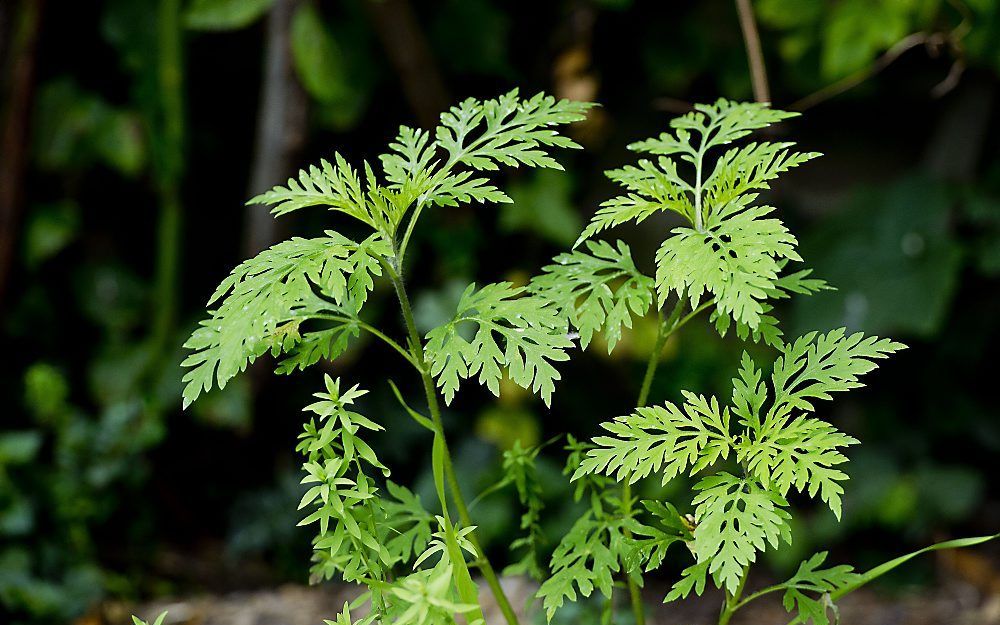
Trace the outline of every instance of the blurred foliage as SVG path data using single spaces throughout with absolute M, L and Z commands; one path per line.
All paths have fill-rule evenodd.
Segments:
M 43 17 L 18 247 L 0 315 L 7 364 L 0 386 L 7 401 L 0 439 L 0 622 L 65 623 L 107 596 L 128 597 L 149 592 L 159 579 L 199 587 L 218 583 L 162 565 L 168 552 L 196 561 L 218 544 L 233 562 L 264 558 L 279 578 L 303 581 L 309 538 L 293 527 L 298 487 L 290 477 L 299 401 L 314 381 L 272 380 L 265 367 L 183 414 L 180 409 L 179 331 L 161 348 L 153 340 L 158 192 L 166 179 L 177 179 L 187 221 L 175 246 L 184 270 L 174 299 L 186 324 L 200 309 L 212 286 L 238 261 L 268 11 L 278 0 L 191 0 L 182 6 L 185 89 L 183 159 L 166 139 L 161 86 L 159 0 L 113 0 L 48 8 Z M 1000 7 L 990 0 L 755 0 L 774 101 L 785 106 L 847 79 L 850 89 L 825 99 L 794 127 L 806 146 L 828 155 L 773 191 L 773 202 L 802 235 L 802 253 L 817 275 L 840 289 L 796 300 L 789 332 L 840 326 L 894 336 L 914 346 L 871 389 L 829 416 L 863 443 L 844 502 L 844 523 L 816 509 L 811 534 L 774 558 L 779 568 L 823 541 L 855 549 L 924 540 L 931 534 L 996 528 L 1000 489 L 986 477 L 1000 450 L 1000 422 L 989 382 L 1000 314 L 1000 130 L 995 112 L 1000 64 Z M 568 171 L 512 174 L 512 207 L 441 209 L 412 244 L 430 282 L 453 285 L 436 291 L 415 283 L 415 314 L 423 331 L 445 320 L 466 282 L 515 264 L 510 280 L 520 284 L 569 245 L 580 225 L 612 191 L 599 172 L 627 161 L 622 145 L 662 130 L 668 114 L 719 95 L 747 99 L 751 93 L 743 42 L 731 1 L 668 3 L 604 0 L 533 3 L 492 0 L 411 0 L 417 28 L 449 92 L 439 97 L 493 96 L 514 86 L 598 100 L 603 106 L 575 136 L 587 149 L 563 161 Z M 299 0 L 290 21 L 292 70 L 309 97 L 308 141 L 294 165 L 329 156 L 335 147 L 358 161 L 418 116 L 385 46 L 407 42 L 385 35 L 366 0 Z M 582 436 L 632 404 L 655 329 L 648 319 L 624 334 L 612 360 L 599 347 L 569 364 L 548 411 L 526 395 L 497 405 L 484 393 L 468 392 L 445 414 L 465 492 L 479 493 L 502 479 L 502 452 L 567 430 Z M 680 387 L 724 391 L 737 345 L 694 327 L 670 344 L 654 384 L 653 401 L 677 398 Z M 435 501 L 428 468 L 411 463 L 430 442 L 401 412 L 386 386 L 365 399 L 394 433 L 377 449 L 427 502 Z M 552 547 L 577 515 L 554 446 L 539 457 L 538 476 L 546 509 L 542 531 Z M 499 560 L 520 533 L 517 493 L 507 487 L 479 500 L 474 513 Z M 942 175 L 924 161 L 950 139 L 973 161 L 961 175 Z M 350 353 L 357 365 L 390 377 L 378 346 L 361 343 Z M 641 228 L 670 228 L 671 222 L 652 220 L 626 233 L 637 257 L 652 256 Z M 317 232 L 330 216 L 315 213 L 281 221 L 294 232 Z M 976 113 L 962 113 L 969 97 L 982 104 Z M 374 292 L 372 310 L 388 293 Z

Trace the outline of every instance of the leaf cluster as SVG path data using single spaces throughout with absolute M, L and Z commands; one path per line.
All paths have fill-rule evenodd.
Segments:
M 784 346 L 775 362 L 769 382 L 746 354 L 734 384 L 731 404 L 686 392 L 683 405 L 670 403 L 640 409 L 601 425 L 609 434 L 597 437 L 574 473 L 575 479 L 599 473 L 630 483 L 657 473 L 664 484 L 680 475 L 694 475 L 731 460 L 736 462 L 741 474 L 723 470 L 707 475 L 694 486 L 694 527 L 689 545 L 697 560 L 667 597 L 673 599 L 704 588 L 704 577 L 710 573 L 716 585 L 735 593 L 746 566 L 754 562 L 758 552 L 790 540 L 787 494 L 791 489 L 823 500 L 838 517 L 841 510 L 842 481 L 848 477 L 838 467 L 847 461 L 842 449 L 858 441 L 810 414 L 816 411 L 815 401 L 832 399 L 830 394 L 862 386 L 859 377 L 875 368 L 875 362 L 904 347 L 896 342 L 856 334 L 848 335 L 841 329 L 824 334 L 810 333 Z

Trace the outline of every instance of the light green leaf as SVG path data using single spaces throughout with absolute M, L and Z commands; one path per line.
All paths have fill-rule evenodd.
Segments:
M 226 382 L 267 351 L 275 355 L 289 352 L 301 344 L 301 350 L 280 367 L 282 371 L 309 365 L 324 356 L 335 357 L 341 353 L 349 336 L 357 334 L 357 314 L 364 302 L 371 281 L 370 276 L 362 279 L 358 274 L 381 273 L 378 265 L 360 260 L 365 256 L 382 256 L 390 251 L 379 239 L 372 237 L 359 244 L 329 230 L 324 238 L 308 239 L 295 238 L 278 244 L 241 264 L 218 287 L 208 303 L 220 305 L 184 345 L 194 352 L 181 364 L 192 369 L 185 375 L 185 406 L 214 385 L 223 388 Z M 321 320 L 335 324 L 334 328 L 300 336 L 299 325 L 307 320 Z
M 292 18 L 291 31 L 291 40 L 292 54 L 296 71 L 303 85 L 308 93 L 322 103 L 333 103 L 349 99 L 352 90 L 348 82 L 344 56 L 337 42 L 323 21 L 322 16 L 313 2 L 303 2 L 297 8 Z
M 498 396 L 503 369 L 513 382 L 540 395 L 546 403 L 550 403 L 555 381 L 561 378 L 553 363 L 568 360 L 566 350 L 573 346 L 567 335 L 565 324 L 554 306 L 541 298 L 526 294 L 526 289 L 505 282 L 487 285 L 477 290 L 474 284 L 468 287 L 460 300 L 457 313 L 451 321 L 427 333 L 426 351 L 432 372 L 444 394 L 446 403 L 450 403 L 459 386 L 460 380 L 478 376 L 479 381 Z M 461 333 L 468 326 L 475 331 L 470 342 Z
M 735 443 L 730 433 L 730 412 L 715 399 L 684 392 L 686 401 L 681 407 L 669 402 L 661 406 L 640 407 L 632 414 L 618 417 L 600 426 L 612 435 L 593 438 L 595 447 L 589 450 L 571 479 L 576 480 L 588 474 L 604 474 L 632 484 L 654 473 L 661 473 L 663 484 L 688 471 L 692 474 L 727 457 Z
M 260 18 L 270 9 L 275 0 L 193 0 L 184 15 L 185 27 L 197 30 L 236 30 L 248 26 Z
M 587 241 L 588 253 L 578 250 L 557 256 L 552 265 L 544 267 L 544 273 L 532 280 L 529 289 L 540 297 L 553 301 L 560 311 L 579 332 L 581 347 L 585 349 L 589 345 L 594 333 L 600 331 L 605 333 L 609 354 L 621 338 L 623 328 L 632 328 L 632 316 L 644 316 L 653 304 L 653 280 L 636 269 L 629 247 L 619 240 L 614 248 L 610 243 Z
M 745 567 L 755 562 L 757 553 L 765 550 L 768 545 L 776 549 L 781 541 L 791 543 L 791 532 L 788 521 L 791 517 L 785 508 L 788 504 L 781 496 L 760 486 L 755 481 L 742 479 L 727 473 L 722 473 L 702 479 L 694 488 L 698 493 L 694 499 L 697 525 L 694 531 L 693 549 L 699 563 L 709 562 L 708 570 L 718 586 L 735 594 Z

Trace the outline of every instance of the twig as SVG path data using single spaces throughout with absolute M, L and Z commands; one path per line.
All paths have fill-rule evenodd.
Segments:
M 943 36 L 939 34 L 930 35 L 919 31 L 903 38 L 873 62 L 870 66 L 853 73 L 793 103 L 789 108 L 798 111 L 803 111 L 853 88 L 879 73 L 894 62 L 907 51 L 918 46 L 943 41 Z
M 9 80 L 5 83 L 7 102 L 3 109 L 2 126 L 0 130 L 0 213 L 0 305 L 4 300 L 4 293 L 13 258 L 18 223 L 26 156 L 28 119 L 30 115 L 35 69 L 36 52 L 43 0 L 25 0 L 10 17 L 11 41 L 4 51 L 9 54 Z
M 365 5 L 384 48 L 401 81 L 404 93 L 421 126 L 430 127 L 435 126 L 439 114 L 448 104 L 450 99 L 427 42 L 421 29 L 413 8 L 408 0 L 368 0 Z
M 766 70 L 760 39 L 752 6 L 750 0 L 736 0 L 736 4 L 741 28 L 747 53 L 750 69 L 753 92 L 756 101 L 762 103 L 771 101 Z
M 305 142 L 307 98 L 294 73 L 291 54 L 290 31 L 291 19 L 299 0 L 277 0 L 268 13 L 262 86 L 258 109 L 255 146 L 249 186 L 249 197 L 255 196 L 284 181 L 292 173 L 294 158 Z M 265 205 L 248 205 L 245 210 L 246 223 L 243 239 L 244 254 L 253 256 L 278 240 L 278 224 Z

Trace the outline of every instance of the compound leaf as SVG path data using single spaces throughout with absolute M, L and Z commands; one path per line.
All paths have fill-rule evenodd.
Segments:
M 622 336 L 622 328 L 632 328 L 632 315 L 641 316 L 647 313 L 653 302 L 653 280 L 637 270 L 627 245 L 619 240 L 615 246 L 603 241 L 587 241 L 588 252 L 577 250 L 554 257 L 554 264 L 544 267 L 543 274 L 533 279 L 528 288 L 540 297 L 553 301 L 563 315 L 579 331 L 581 347 L 585 349 L 590 343 L 595 332 L 604 332 L 610 354 Z
M 632 414 L 618 417 L 601 425 L 612 436 L 598 436 L 593 439 L 595 447 L 589 450 L 573 476 L 573 481 L 589 474 L 604 474 L 632 484 L 654 472 L 662 473 L 662 484 L 689 470 L 692 474 L 726 457 L 735 444 L 729 432 L 730 413 L 728 408 L 721 407 L 716 399 L 684 392 L 686 401 L 681 407 L 669 402 L 661 406 L 640 407 Z
M 524 287 L 514 287 L 510 282 L 488 284 L 479 290 L 473 283 L 466 289 L 459 302 L 457 314 L 451 321 L 427 333 L 426 353 L 431 370 L 444 394 L 446 403 L 450 403 L 462 380 L 478 375 L 478 380 L 497 396 L 504 370 L 513 382 L 540 395 L 548 406 L 555 383 L 561 377 L 552 363 L 568 360 L 566 350 L 573 345 L 566 332 L 566 324 L 555 307 L 541 298 L 528 295 Z M 473 331 L 471 341 L 463 337 L 463 331 L 470 325 Z

